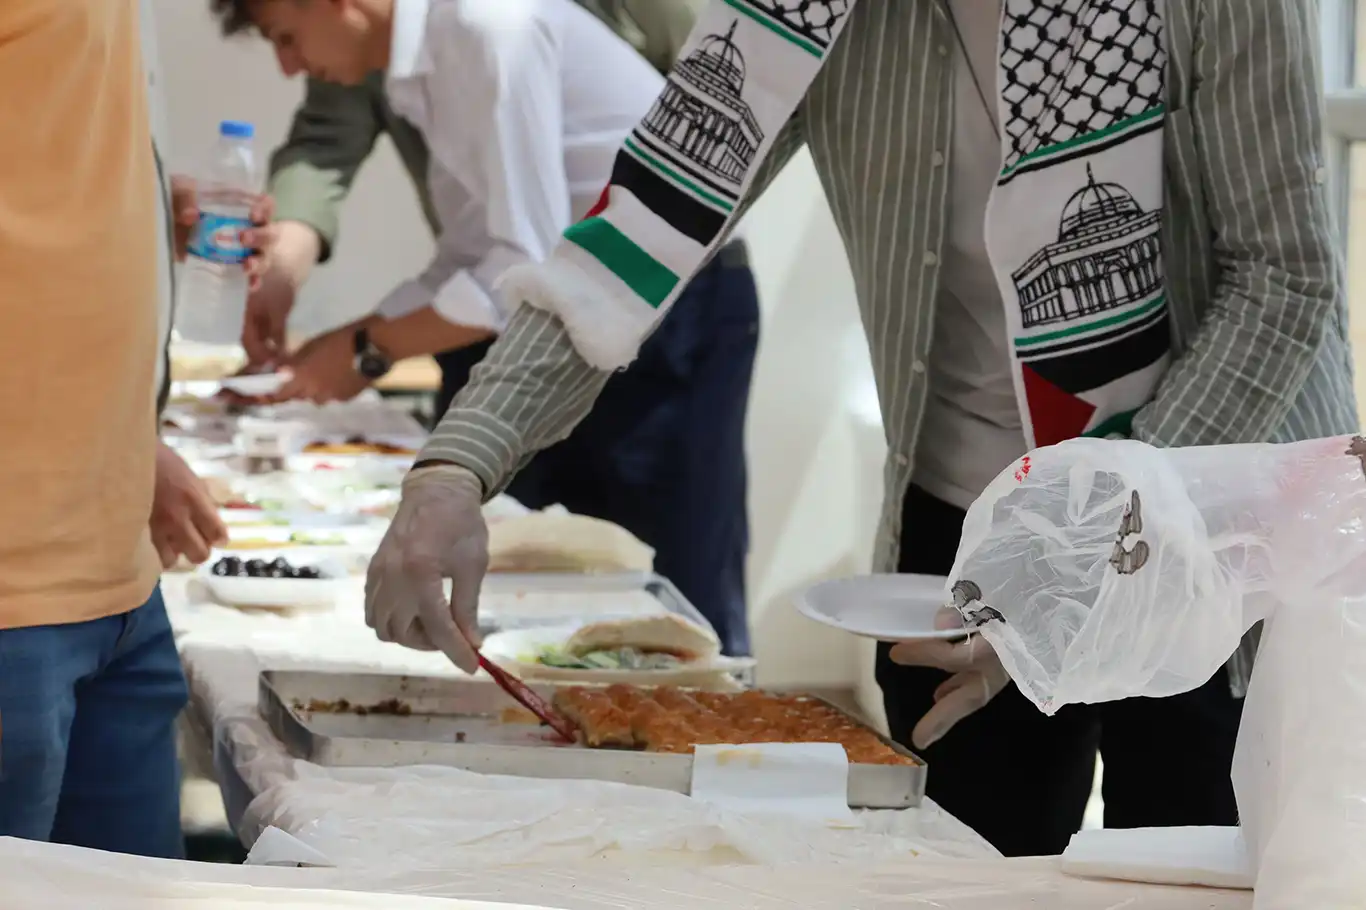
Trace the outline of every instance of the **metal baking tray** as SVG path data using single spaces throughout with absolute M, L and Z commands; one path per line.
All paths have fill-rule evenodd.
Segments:
M 292 755 L 321 765 L 348 767 L 449 766 L 474 772 L 536 778 L 603 780 L 689 793 L 692 773 L 692 756 L 591 748 L 554 742 L 547 729 L 528 721 L 521 708 L 490 680 L 302 671 L 265 671 L 260 674 L 258 704 L 262 717 Z M 848 785 L 849 806 L 856 808 L 905 808 L 919 805 L 924 794 L 927 767 L 916 757 L 916 765 L 850 765 Z M 556 686 L 536 683 L 530 686 L 548 699 L 553 696 Z M 352 710 L 316 709 L 310 707 L 345 702 Z M 904 748 L 883 738 L 895 751 L 911 756 Z

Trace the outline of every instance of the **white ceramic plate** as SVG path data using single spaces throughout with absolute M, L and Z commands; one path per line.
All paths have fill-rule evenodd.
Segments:
M 319 528 L 303 526 L 272 526 L 228 525 L 228 543 L 222 548 L 226 550 L 245 549 L 269 549 L 273 546 L 283 549 L 310 548 L 346 549 L 354 547 L 371 549 L 378 546 L 385 529 L 381 527 L 363 526 L 351 526 L 327 528 Z M 242 542 L 252 542 L 252 547 L 241 547 Z
M 280 512 L 257 509 L 225 508 L 219 510 L 220 517 L 231 531 L 235 528 L 270 528 L 322 533 L 330 531 L 364 526 L 368 523 L 363 516 L 312 511 L 294 511 Z
M 966 633 L 963 629 L 935 629 L 935 616 L 947 602 L 947 579 L 937 576 L 884 574 L 829 580 L 814 585 L 797 594 L 794 600 L 798 611 L 810 619 L 855 635 L 886 641 L 963 638 Z
M 388 469 L 389 472 L 398 472 L 399 479 L 415 462 L 416 455 L 393 455 L 383 454 L 349 455 L 297 454 L 289 457 L 286 462 L 287 470 L 298 473 L 333 470 L 350 471 L 370 465 L 376 472 Z
M 481 650 L 484 655 L 520 678 L 596 684 L 667 685 L 708 688 L 720 683 L 733 672 L 754 667 L 755 659 L 722 657 L 669 669 L 651 670 L 596 670 L 553 667 L 536 662 L 532 658 L 541 648 L 563 644 L 578 626 L 564 626 L 502 631 L 485 636 Z
M 197 574 L 214 598 L 224 605 L 265 609 L 322 609 L 332 607 L 342 595 L 349 581 L 344 565 L 333 559 L 304 556 L 301 548 L 276 551 L 215 551 L 211 559 L 197 569 Z M 284 579 L 214 576 L 211 566 L 225 555 L 233 555 L 242 558 L 260 558 L 268 562 L 281 555 L 296 566 L 316 566 L 325 576 L 318 579 Z
M 276 394 L 292 376 L 286 372 L 276 372 L 259 374 L 241 375 L 226 377 L 221 380 L 221 387 L 245 397 L 257 397 Z

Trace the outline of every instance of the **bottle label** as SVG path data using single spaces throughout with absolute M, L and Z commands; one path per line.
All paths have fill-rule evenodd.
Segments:
M 241 232 L 252 227 L 250 220 L 245 218 L 201 212 L 197 227 L 187 249 L 191 255 L 213 262 L 227 264 L 240 264 L 246 260 L 251 251 L 244 247 L 240 238 Z

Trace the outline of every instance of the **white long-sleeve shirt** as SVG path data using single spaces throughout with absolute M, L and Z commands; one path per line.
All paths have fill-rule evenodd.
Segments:
M 623 40 L 572 0 L 396 0 L 386 88 L 392 108 L 422 131 L 430 151 L 428 186 L 442 228 L 433 261 L 420 275 L 399 285 L 378 305 L 377 314 L 392 320 L 430 305 L 450 322 L 501 330 L 508 317 L 493 287 L 511 265 L 544 260 L 564 229 L 587 213 L 604 190 L 618 145 L 660 94 L 663 78 Z

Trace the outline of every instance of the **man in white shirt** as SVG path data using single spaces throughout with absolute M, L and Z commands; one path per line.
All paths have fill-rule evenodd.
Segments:
M 494 286 L 511 266 L 544 259 L 563 230 L 599 204 L 620 142 L 661 90 L 662 78 L 630 45 L 573 0 L 213 0 L 228 32 L 251 25 L 274 45 L 282 71 L 355 86 L 383 71 L 388 105 L 421 133 L 430 155 L 426 182 L 439 231 L 436 254 L 428 268 L 387 295 L 369 318 L 312 340 L 286 360 L 295 376 L 282 395 L 322 400 L 352 397 L 397 359 L 487 343 L 508 319 Z M 621 524 L 656 550 L 656 565 L 715 626 L 727 653 L 748 654 L 743 577 L 747 540 L 743 427 L 758 330 L 757 298 L 751 274 L 732 246 L 700 271 L 688 289 L 695 303 L 664 321 L 636 362 L 609 383 L 604 404 L 566 440 L 528 464 L 508 491 L 532 508 L 554 504 Z

